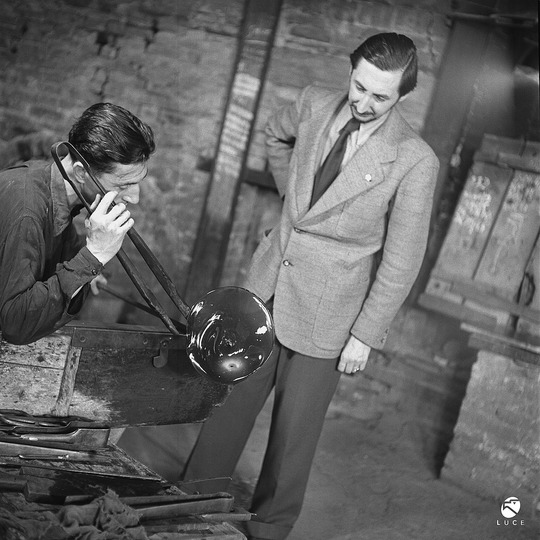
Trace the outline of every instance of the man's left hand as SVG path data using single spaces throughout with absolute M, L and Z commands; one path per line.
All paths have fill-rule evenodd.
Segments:
M 90 282 L 90 286 L 91 290 L 94 295 L 98 295 L 99 293 L 99 287 L 102 285 L 107 285 L 108 281 L 106 277 L 101 274 L 100 274 Z
M 368 358 L 371 348 L 352 335 L 351 334 L 341 354 L 338 366 L 338 370 L 343 373 L 352 374 L 364 370 L 367 364 Z

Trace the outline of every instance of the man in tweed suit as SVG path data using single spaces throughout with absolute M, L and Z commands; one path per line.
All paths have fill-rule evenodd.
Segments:
M 232 475 L 257 415 L 272 390 L 276 391 L 268 445 L 251 509 L 256 515 L 246 526 L 251 539 L 286 539 L 300 512 L 311 465 L 327 409 L 342 373 L 353 374 L 365 368 L 371 348 L 383 348 L 391 322 L 416 280 L 426 247 L 438 161 L 432 150 L 407 124 L 395 107 L 417 84 L 417 58 L 415 44 L 406 36 L 389 33 L 370 37 L 352 53 L 348 94 L 310 86 L 302 91 L 295 102 L 271 116 L 266 129 L 269 162 L 284 203 L 280 222 L 261 242 L 252 259 L 245 286 L 273 306 L 278 347 L 262 368 L 235 388 L 226 402 L 204 425 L 185 470 L 185 479 Z M 325 171 L 332 168 L 336 170 L 325 179 Z M 338 159 L 336 149 L 341 144 Z

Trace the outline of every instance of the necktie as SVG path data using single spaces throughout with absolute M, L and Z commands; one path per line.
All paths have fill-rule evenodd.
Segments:
M 314 185 L 310 206 L 313 206 L 335 179 L 339 173 L 342 161 L 345 154 L 348 136 L 353 132 L 359 129 L 360 125 L 360 121 L 352 117 L 340 131 L 338 138 L 323 163 L 315 174 Z

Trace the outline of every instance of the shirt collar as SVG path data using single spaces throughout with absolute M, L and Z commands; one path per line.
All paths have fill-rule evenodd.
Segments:
M 55 168 L 50 165 L 50 185 L 52 201 L 54 226 L 54 235 L 56 236 L 60 235 L 71 222 L 73 217 L 80 210 L 70 209 L 68 201 L 67 193 L 64 181 L 60 174 L 56 174 Z
M 352 134 L 351 138 L 355 145 L 360 146 L 385 122 L 389 115 L 390 110 L 379 118 L 373 121 L 365 123 L 361 123 L 359 130 Z M 352 114 L 348 103 L 346 102 L 339 112 L 332 127 L 332 135 L 337 139 L 339 132 L 352 117 Z

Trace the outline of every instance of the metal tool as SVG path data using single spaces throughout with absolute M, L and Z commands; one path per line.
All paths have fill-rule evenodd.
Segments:
M 22 460 L 29 461 L 27 460 L 52 461 L 86 463 L 107 463 L 110 461 L 105 457 L 99 456 L 92 454 L 80 452 L 79 455 L 74 455 L 73 453 L 57 455 L 28 454 L 19 454 L 17 457 Z
M 96 425 L 96 422 L 87 418 L 76 416 L 65 416 L 41 415 L 33 415 L 25 411 L 17 409 L 0 409 L 0 424 L 5 424 L 16 427 L 20 426 L 21 428 L 30 426 L 35 427 L 43 427 L 48 428 L 55 427 L 64 428 L 75 423 Z
M 188 495 L 184 494 L 172 495 L 161 495 L 145 497 L 120 497 L 121 502 L 134 508 L 139 515 L 141 520 L 165 519 L 194 514 L 223 513 L 230 512 L 235 498 L 229 494 L 224 492 L 202 495 Z
M 132 306 L 153 316 L 160 317 L 154 310 L 143 304 L 139 302 L 133 300 L 106 285 L 98 284 L 98 288 L 103 291 L 112 296 L 121 300 L 125 303 Z M 171 319 L 175 326 L 181 333 L 185 334 L 187 331 L 185 325 L 176 320 L 172 318 Z
M 110 429 L 107 425 L 86 418 L 75 416 L 32 415 L 24 411 L 15 409 L 0 409 L 0 431 L 11 435 L 45 433 L 49 434 L 56 433 L 68 433 L 73 431 L 78 428 L 105 429 Z
M 57 456 L 68 455 L 74 457 L 80 457 L 91 458 L 97 456 L 96 450 L 91 448 L 87 449 L 80 447 L 75 447 L 70 443 L 40 441 L 39 445 L 32 441 L 26 441 L 16 437 L 9 440 L 4 439 L 0 440 L 0 457 L 17 456 L 23 455 L 40 456 Z
M 50 433 L 45 432 L 35 433 L 24 433 L 19 435 L 14 434 L 21 439 L 31 441 L 37 441 L 60 442 L 72 444 L 75 446 L 89 448 L 98 448 L 107 446 L 110 432 L 110 428 L 77 428 L 75 429 L 62 432 Z
M 59 418 L 60 417 L 40 416 L 35 416 L 21 410 L 15 409 L 2 409 L 0 412 L 0 423 L 4 426 L 9 426 L 9 428 L 34 426 L 49 427 L 61 426 L 65 425 L 66 421 Z
M 188 338 L 187 352 L 195 368 L 204 375 L 226 384 L 238 383 L 261 366 L 272 353 L 274 342 L 274 327 L 271 315 L 263 302 L 249 291 L 238 287 L 225 287 L 211 291 L 190 308 L 181 298 L 172 280 L 156 257 L 137 232 L 132 227 L 127 234 L 156 278 L 182 315 L 186 319 Z M 180 331 L 167 314 L 124 251 L 122 248 L 116 255 L 128 275 L 152 311 L 159 316 L 171 334 L 179 335 Z M 106 191 L 92 172 L 90 166 L 76 148 L 68 142 L 60 142 L 52 145 L 51 152 L 55 163 L 63 177 L 69 184 L 82 202 L 88 212 L 92 212 L 90 202 L 85 199 L 77 184 L 67 174 L 60 159 L 59 150 L 63 146 L 76 160 L 80 162 L 99 193 L 105 195 Z

